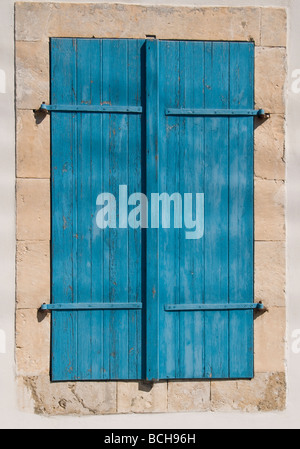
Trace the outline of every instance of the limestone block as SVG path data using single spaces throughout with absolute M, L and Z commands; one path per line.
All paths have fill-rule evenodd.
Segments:
M 43 320 L 40 320 L 37 309 L 23 309 L 16 312 L 16 347 L 17 371 L 19 375 L 34 375 L 32 376 L 48 373 L 50 368 L 50 315 L 45 315 Z
M 35 115 L 31 110 L 19 110 L 17 113 L 17 177 L 24 178 L 50 178 L 50 116 L 40 115 Z
M 271 307 L 268 312 L 256 318 L 254 326 L 255 332 L 255 342 L 254 346 L 255 350 L 255 373 L 268 372 L 278 372 L 276 371 L 284 372 L 285 368 L 285 353 L 286 331 L 286 311 L 284 307 Z
M 167 412 L 167 382 L 155 383 L 154 385 L 141 382 L 118 382 L 117 387 L 118 396 L 117 411 L 120 413 L 139 413 L 162 412 Z
M 73 391 L 76 398 L 77 398 L 84 408 L 95 414 L 108 413 L 116 413 L 116 382 L 104 382 L 91 384 L 86 382 L 82 383 L 76 383 Z
M 255 295 L 256 301 L 262 301 L 266 307 L 278 306 L 283 307 L 285 306 L 285 261 L 286 257 L 285 244 L 284 242 L 255 242 Z
M 42 42 L 16 42 L 16 106 L 20 109 L 39 109 L 43 101 L 49 103 L 50 80 L 49 71 L 49 42 L 46 40 Z
M 271 118 L 263 122 L 259 119 L 257 119 L 256 124 L 257 126 L 255 130 L 255 176 L 265 179 L 284 180 L 285 178 L 285 120 L 283 115 L 271 115 Z
M 145 38 L 146 34 L 155 35 L 161 39 L 238 40 L 253 40 L 260 44 L 260 8 L 198 8 L 184 7 L 150 6 L 110 4 L 66 4 L 56 3 L 52 4 L 30 3 L 16 3 L 16 39 L 26 41 L 43 40 L 47 37 L 86 37 Z
M 177 382 L 169 381 L 168 386 L 168 412 L 180 412 L 205 411 L 209 410 L 210 406 L 210 382 L 192 382 L 188 381 L 182 382 Z
M 253 380 L 225 381 L 216 381 L 211 384 L 211 401 L 212 410 L 225 412 L 238 410 L 247 412 L 276 411 L 281 411 L 285 409 L 286 405 L 286 386 L 285 373 L 281 372 L 277 373 L 257 374 Z
M 20 179 L 17 182 L 17 240 L 50 240 L 50 180 Z
M 285 210 L 284 206 L 285 202 L 285 187 L 284 183 L 280 181 L 260 180 L 255 180 L 255 240 L 260 241 L 281 241 L 285 240 Z
M 44 303 L 50 303 L 50 245 L 49 241 L 25 242 L 22 241 L 17 243 L 17 308 L 38 308 Z
M 18 409 L 24 413 L 28 413 L 33 414 L 35 410 L 34 409 L 34 404 L 33 400 L 32 393 L 26 386 L 26 380 L 27 379 L 22 376 L 17 376 L 16 379 L 17 402 Z
M 287 44 L 287 14 L 285 9 L 271 8 L 262 8 L 261 35 L 261 45 L 264 46 L 276 47 L 280 46 L 285 47 Z
M 25 397 L 31 396 L 35 413 L 39 414 L 54 415 L 92 415 L 111 414 L 116 412 L 116 382 L 104 382 L 56 383 L 51 383 L 48 375 L 24 377 L 20 383 L 23 390 L 25 390 Z
M 51 11 L 53 7 L 49 2 L 40 2 L 35 2 L 37 3 L 29 2 L 19 2 L 15 3 L 15 37 L 17 41 L 37 41 L 41 40 L 41 35 L 47 34 L 48 28 L 48 24 L 50 16 Z
M 284 88 L 286 77 L 286 49 L 282 48 L 278 48 L 256 47 L 255 66 L 255 97 L 256 107 L 265 109 L 268 112 L 273 113 L 284 114 L 285 110 L 284 92 Z

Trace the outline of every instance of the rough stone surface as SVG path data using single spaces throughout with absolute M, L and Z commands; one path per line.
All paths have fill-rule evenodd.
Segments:
M 162 382 L 154 384 L 150 384 L 142 382 L 118 382 L 117 387 L 117 411 L 120 413 L 135 413 L 166 412 L 168 408 L 167 403 L 167 382 Z
M 211 386 L 212 410 L 225 412 L 237 410 L 249 412 L 257 412 L 279 410 L 284 410 L 286 405 L 286 386 L 285 373 L 281 372 L 277 373 L 259 374 L 252 380 L 229 381 L 225 382 L 220 381 L 216 382 L 212 382 Z
M 254 359 L 255 367 L 255 372 L 285 372 L 285 362 L 286 324 L 286 311 L 284 307 L 273 307 L 267 312 L 255 319 L 254 328 L 255 332 L 254 333 L 255 337 L 254 341 L 255 355 Z
M 287 43 L 287 13 L 285 9 L 271 8 L 262 8 L 261 27 L 261 45 L 264 46 L 278 47 L 280 46 L 285 47 Z
M 27 379 L 22 376 L 17 376 L 16 379 L 17 404 L 19 411 L 20 409 L 23 413 L 27 413 L 31 414 L 35 413 L 33 400 L 32 396 L 32 392 L 26 386 L 24 380 Z
M 17 308 L 39 308 L 41 304 L 50 302 L 50 241 L 26 242 L 21 241 L 17 245 Z
M 282 48 L 267 48 L 256 48 L 255 65 L 255 97 L 256 107 L 265 109 L 268 112 L 273 113 L 284 114 L 285 112 L 284 89 L 286 77 L 286 49 Z
M 285 210 L 284 206 L 285 202 L 285 187 L 284 183 L 279 181 L 261 180 L 257 179 L 255 183 L 255 240 L 260 241 L 281 241 L 285 240 Z
M 45 116 L 45 114 L 34 114 L 34 112 L 29 110 L 19 110 L 17 113 L 17 177 L 22 178 L 50 178 L 50 116 Z
M 177 382 L 169 381 L 168 386 L 168 412 L 206 411 L 210 409 L 210 382 L 193 382 L 195 381 Z
M 116 412 L 116 382 L 106 382 L 90 383 L 86 382 L 78 383 L 51 383 L 48 376 L 44 375 L 42 376 L 28 376 L 19 381 L 21 391 L 24 390 L 22 396 L 24 401 L 24 395 L 28 407 L 28 397 L 31 397 L 35 413 L 39 414 L 54 415 L 90 415 L 111 414 Z
M 17 240 L 50 240 L 50 184 L 49 180 L 18 179 L 17 184 Z
M 16 345 L 17 371 L 19 375 L 34 376 L 49 373 L 50 365 L 50 316 L 45 314 L 41 316 L 37 309 L 23 309 L 16 312 Z
M 41 40 L 41 35 L 48 32 L 48 25 L 51 9 L 52 11 L 52 4 L 44 2 L 40 2 L 33 3 L 25 2 L 19 2 L 15 3 L 15 37 L 16 41 L 37 41 Z
M 285 120 L 283 115 L 276 115 L 272 114 L 270 118 L 263 123 L 260 118 L 256 120 L 255 139 L 255 175 L 260 178 L 264 179 L 279 180 L 285 180 Z
M 16 3 L 16 41 L 38 41 L 50 37 L 104 37 L 143 38 L 147 35 L 155 35 L 161 39 L 186 39 L 213 40 L 253 40 L 260 45 L 260 8 L 230 8 L 224 7 L 216 8 L 197 8 L 183 7 L 153 6 L 98 4 L 75 4 L 25 3 Z M 36 18 L 40 16 L 40 23 Z
M 16 107 L 22 109 L 38 109 L 44 100 L 47 104 L 49 101 L 49 41 L 44 41 L 42 42 L 16 42 Z
M 283 308 L 285 305 L 285 256 L 286 258 L 285 242 L 255 242 L 255 295 L 256 301 L 262 301 L 266 307 L 278 306 Z

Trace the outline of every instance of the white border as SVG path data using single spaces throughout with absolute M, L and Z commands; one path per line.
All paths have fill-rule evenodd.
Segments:
M 49 418 L 18 411 L 16 400 L 14 346 L 15 320 L 15 123 L 14 100 L 14 0 L 3 0 L 1 4 L 0 27 L 0 68 L 6 72 L 6 94 L 0 95 L 0 180 L 1 184 L 0 195 L 0 327 L 6 333 L 6 354 L 0 354 L 0 428 L 102 428 L 106 429 L 127 428 L 135 429 L 140 428 L 187 428 L 300 428 L 300 388 L 298 388 L 300 368 L 300 355 L 292 352 L 293 343 L 292 336 L 295 330 L 300 328 L 300 157 L 300 94 L 293 93 L 291 88 L 293 71 L 300 68 L 300 0 L 220 0 L 216 1 L 190 0 L 147 0 L 129 1 L 118 0 L 119 3 L 148 5 L 199 6 L 227 6 L 284 7 L 288 8 L 289 24 L 288 57 L 287 108 L 286 143 L 287 179 L 287 265 L 288 345 L 287 353 L 288 391 L 287 408 L 285 412 L 249 414 L 240 412 L 220 413 L 192 413 L 137 415 L 116 415 L 78 418 L 74 417 L 65 417 Z M 91 3 L 116 3 L 111 0 L 87 0 Z M 69 3 L 88 3 L 81 0 L 73 0 Z M 67 3 L 70 0 L 56 0 L 56 2 Z M 33 0 L 39 2 L 44 0 Z

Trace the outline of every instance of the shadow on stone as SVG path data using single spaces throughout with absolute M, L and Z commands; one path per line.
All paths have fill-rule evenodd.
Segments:
M 34 110 L 33 113 L 34 113 L 35 121 L 37 125 L 41 124 L 47 116 L 47 113 L 43 112 L 45 111 L 38 110 Z
M 154 383 L 150 381 L 139 381 L 138 387 L 139 391 L 150 392 L 152 389 L 154 385 Z
M 39 323 L 43 321 L 47 316 L 48 312 L 46 309 L 46 311 L 39 309 L 37 311 L 37 319 Z
M 254 320 L 255 320 L 260 317 L 264 314 L 269 312 L 269 309 L 267 308 L 263 308 L 265 309 L 260 309 L 262 310 L 258 309 L 254 310 Z
M 264 123 L 270 119 L 270 116 L 268 115 L 265 117 L 255 117 L 254 120 L 254 130 L 255 130 L 260 126 L 264 124 Z

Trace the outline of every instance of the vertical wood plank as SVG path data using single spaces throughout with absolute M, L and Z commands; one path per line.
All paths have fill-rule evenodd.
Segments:
M 185 193 L 200 193 L 204 193 L 204 118 L 187 118 L 180 120 L 180 156 L 181 161 L 180 192 L 183 199 Z M 180 378 L 201 378 L 204 374 L 204 313 L 189 312 L 180 314 L 180 338 L 179 342 L 180 362 Z M 203 238 L 196 240 L 186 240 L 186 229 L 184 228 L 180 234 L 180 303 L 204 303 L 204 267 Z M 188 108 L 204 108 L 203 82 L 204 78 L 204 44 L 199 42 L 181 42 L 180 61 L 180 106 Z
M 110 121 L 109 136 L 109 147 L 110 169 L 109 181 L 110 188 L 108 191 L 114 195 L 117 200 L 119 197 L 119 185 L 128 185 L 128 115 L 124 114 L 111 114 Z M 110 280 L 109 297 L 111 302 L 128 302 L 128 229 L 120 229 L 119 225 L 120 215 L 120 211 L 117 207 L 117 229 L 110 229 L 110 270 L 109 274 Z M 128 104 L 128 57 L 127 40 L 111 40 L 109 43 L 109 50 L 110 54 L 109 59 L 110 70 L 109 89 L 109 102 L 114 105 L 124 105 Z M 128 378 L 128 311 L 123 311 L 114 311 L 110 312 L 110 333 L 111 337 L 110 356 L 110 378 Z
M 128 196 L 137 192 L 143 192 L 142 181 L 142 161 L 144 157 L 145 148 L 142 147 L 142 130 L 141 126 L 142 120 L 140 115 L 133 115 L 128 117 Z M 143 268 L 142 253 L 142 230 L 128 227 L 128 302 L 143 302 L 142 287 L 142 272 Z M 130 378 L 139 380 L 142 376 L 142 361 L 141 363 L 142 351 L 141 343 L 142 335 L 142 310 L 135 311 L 133 310 L 128 312 L 128 373 Z M 142 106 L 142 95 L 141 86 L 142 80 L 141 59 L 143 40 L 128 40 L 128 104 L 136 106 Z
M 74 253 L 76 249 L 73 239 L 74 228 L 73 217 L 74 189 L 73 185 L 72 172 L 76 163 L 74 148 L 77 140 L 77 126 L 73 115 L 67 114 L 53 113 L 51 117 L 52 149 L 52 177 L 51 181 L 52 189 L 52 303 L 76 302 L 76 287 L 74 283 L 76 264 L 74 260 Z M 52 368 L 51 377 L 53 381 L 77 379 L 77 313 L 72 312 L 52 313 Z M 51 98 L 52 103 L 64 103 L 75 104 L 76 98 L 76 41 L 71 39 L 61 40 L 51 39 L 51 77 L 52 81 Z
M 147 196 L 153 192 L 158 192 L 159 180 L 159 78 L 159 41 L 146 41 L 146 146 L 147 179 L 146 184 Z M 147 264 L 146 297 L 146 346 L 146 378 L 149 380 L 159 379 L 159 299 L 160 297 L 158 271 L 159 263 L 159 229 L 149 228 L 147 232 Z
M 103 176 L 103 163 L 102 126 L 103 114 L 91 114 L 91 216 L 92 220 L 91 251 L 92 274 L 91 291 L 91 301 L 95 302 L 99 301 L 104 302 L 103 288 L 104 284 L 103 277 L 103 258 L 104 246 L 103 231 L 98 228 L 96 224 L 96 216 L 97 212 L 96 205 L 96 201 L 99 194 L 102 190 Z M 103 363 L 104 347 L 103 311 L 93 311 L 91 318 L 91 341 L 92 347 L 91 360 L 92 380 L 103 379 L 104 373 Z M 91 45 L 90 54 L 91 80 L 91 98 L 92 104 L 100 104 L 101 100 L 102 86 L 102 41 L 98 40 L 94 40 L 89 44 Z
M 164 312 L 164 303 L 179 303 L 179 265 L 180 261 L 179 252 L 179 229 L 174 229 L 174 213 L 172 204 L 170 210 L 170 229 L 163 229 L 163 211 L 161 212 L 159 222 L 159 304 L 160 308 L 159 325 L 159 331 L 160 343 L 159 347 L 160 357 L 160 375 L 164 378 L 176 378 L 179 374 L 179 313 L 169 314 Z M 159 95 L 160 106 L 159 111 L 160 120 L 159 145 L 158 159 L 159 163 L 159 169 L 158 192 L 170 195 L 179 192 L 180 166 L 179 150 L 180 151 L 179 117 L 165 117 L 165 110 L 167 104 L 175 107 L 179 105 L 180 50 L 180 42 L 160 42 L 159 81 L 160 86 Z
M 91 142 L 92 138 L 91 127 L 91 114 L 83 113 L 77 115 L 78 138 L 77 157 L 77 172 L 74 172 L 75 176 L 74 183 L 77 190 L 77 201 L 75 206 L 77 209 L 77 232 L 73 237 L 77 242 L 77 276 L 76 280 L 77 284 L 77 301 L 83 303 L 91 301 L 92 269 L 91 271 L 92 261 L 91 234 L 92 230 L 91 185 Z M 77 342 L 78 368 L 77 379 L 92 379 L 92 351 L 91 318 L 92 312 L 81 311 L 78 315 L 78 333 Z M 77 39 L 77 104 L 91 104 L 91 69 L 90 65 L 91 57 L 91 50 L 90 41 L 85 39 Z
M 194 171 L 189 167 L 193 158 L 194 144 L 194 136 L 193 129 L 194 121 L 187 118 L 180 118 L 179 123 L 179 154 L 180 168 L 179 191 L 184 199 L 184 192 L 193 192 L 190 181 L 194 178 Z M 194 373 L 194 321 L 195 313 L 179 313 L 179 370 L 178 377 L 187 378 L 192 378 Z M 180 250 L 179 253 L 179 303 L 194 303 L 193 283 L 194 277 L 194 265 L 193 261 L 194 251 L 185 238 L 185 231 L 179 233 Z M 180 42 L 179 82 L 180 96 L 179 102 L 181 107 L 194 107 L 194 77 L 193 68 L 194 62 L 192 54 L 193 52 L 193 43 Z
M 253 287 L 254 283 L 253 266 L 254 257 L 253 250 L 254 234 L 253 211 L 253 178 L 254 174 L 253 159 L 253 148 L 254 144 L 253 131 L 253 118 L 231 118 L 230 123 L 230 165 L 229 170 L 230 176 L 229 221 L 229 297 L 231 303 L 253 302 L 254 298 Z M 230 49 L 230 108 L 254 108 L 254 43 L 232 43 Z M 253 378 L 253 311 L 231 311 L 230 316 L 229 326 L 230 346 L 230 378 Z
M 103 168 L 102 177 L 102 187 L 101 192 L 110 192 L 110 181 L 109 177 L 110 169 L 110 144 L 109 140 L 110 130 L 110 114 L 103 114 L 102 119 L 102 164 Z M 102 40 L 102 59 L 101 63 L 102 79 L 101 104 L 109 104 L 110 100 L 110 78 L 111 74 L 110 69 L 110 40 Z M 103 235 L 103 253 L 102 258 L 103 294 L 104 302 L 110 302 L 110 229 L 108 228 L 102 231 Z M 104 341 L 103 356 L 103 379 L 110 379 L 110 361 L 111 335 L 110 331 L 111 313 L 110 311 L 103 311 L 103 337 Z
M 206 167 L 205 158 L 205 118 L 195 118 L 193 128 L 194 149 L 193 160 L 191 164 L 195 171 L 194 184 L 190 189 L 198 193 L 205 193 L 205 171 Z M 194 70 L 194 84 L 193 88 L 194 104 L 194 108 L 201 108 L 205 106 L 205 100 L 204 96 L 205 86 L 205 45 L 203 42 L 194 44 L 193 60 L 195 65 Z M 193 294 L 195 303 L 205 303 L 205 228 L 206 224 L 204 220 L 204 234 L 200 241 L 197 241 L 198 249 L 194 256 L 193 265 Z M 205 373 L 205 315 L 201 313 L 195 314 L 194 321 L 194 378 L 203 378 Z M 193 245 L 193 240 L 190 244 Z
M 206 118 L 205 139 L 205 164 L 206 168 L 205 177 L 205 300 L 207 304 L 228 302 L 228 118 Z M 229 43 L 205 43 L 205 108 L 228 108 L 229 100 Z M 205 378 L 228 378 L 228 312 L 205 312 Z

